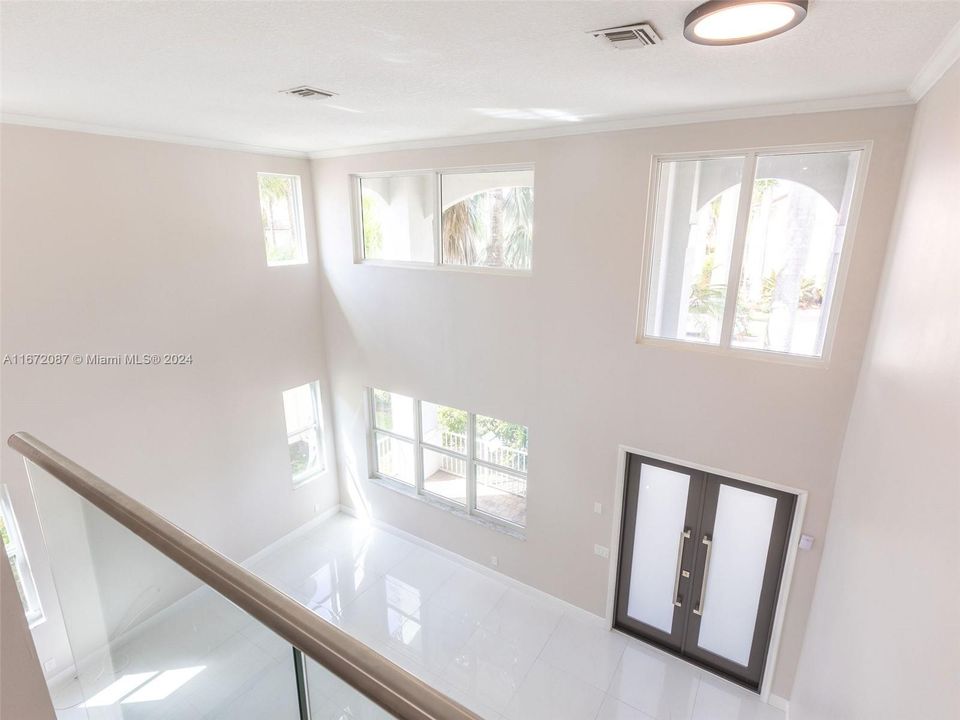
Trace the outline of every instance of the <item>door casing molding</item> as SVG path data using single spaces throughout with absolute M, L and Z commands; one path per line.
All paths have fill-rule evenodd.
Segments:
M 614 631 L 616 591 L 621 549 L 620 539 L 623 516 L 624 489 L 627 453 L 639 455 L 684 466 L 689 468 L 786 492 L 796 496 L 796 503 L 789 535 L 780 588 L 777 600 L 766 662 L 760 685 L 760 698 L 765 702 L 771 703 L 772 683 L 778 659 L 787 603 L 791 588 L 801 531 L 807 503 L 808 491 L 724 469 L 692 462 L 683 459 L 620 444 L 618 448 L 617 472 L 610 546 L 611 550 L 606 611 L 604 616 L 608 626 Z M 712 673 L 725 680 L 724 676 Z

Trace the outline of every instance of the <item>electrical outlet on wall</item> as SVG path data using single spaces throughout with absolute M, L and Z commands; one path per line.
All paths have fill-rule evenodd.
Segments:
M 609 558 L 610 553 L 609 548 L 602 546 L 598 544 L 594 544 L 594 553 L 598 556 L 604 558 Z
M 498 567 L 499 562 L 498 557 L 499 556 L 493 555 L 490 558 L 490 563 L 492 567 Z

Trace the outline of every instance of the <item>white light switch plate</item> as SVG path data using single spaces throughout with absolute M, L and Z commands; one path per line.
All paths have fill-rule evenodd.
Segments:
M 814 544 L 814 538 L 812 535 L 802 534 L 800 538 L 799 545 L 799 549 L 802 550 L 807 551 L 812 549 Z
M 594 505 L 594 513 L 600 515 L 598 514 L 602 514 L 602 504 L 599 502 L 595 502 Z
M 605 558 L 609 558 L 610 553 L 609 548 L 596 544 L 594 546 L 594 553 L 598 556 Z

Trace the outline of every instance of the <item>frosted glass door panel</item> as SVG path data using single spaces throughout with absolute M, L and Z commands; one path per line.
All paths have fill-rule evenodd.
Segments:
M 689 475 L 645 464 L 641 469 L 636 511 L 636 527 L 634 536 L 630 586 L 627 607 L 629 617 L 668 633 L 672 632 L 674 613 L 674 595 L 680 539 L 684 530 L 690 479 Z
M 720 488 L 706 583 L 698 641 L 699 647 L 746 667 L 749 663 L 777 503 L 776 498 L 723 484 Z

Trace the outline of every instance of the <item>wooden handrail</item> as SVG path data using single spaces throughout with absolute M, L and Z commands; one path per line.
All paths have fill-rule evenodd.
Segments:
M 231 560 L 212 549 L 158 514 L 29 434 L 20 431 L 8 437 L 8 445 L 125 527 L 211 588 L 266 626 L 284 640 L 400 720 L 481 720 L 478 716 L 398 666 Z

